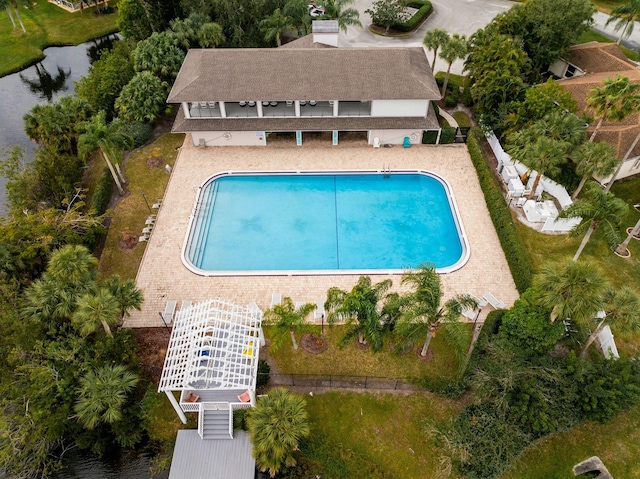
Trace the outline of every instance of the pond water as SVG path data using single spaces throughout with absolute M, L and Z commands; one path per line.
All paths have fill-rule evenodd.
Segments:
M 110 48 L 117 35 L 111 35 L 76 46 L 60 47 L 52 47 L 44 50 L 46 58 L 39 63 L 20 72 L 0 78 L 0 155 L 4 156 L 3 151 L 14 144 L 25 148 L 26 158 L 29 162 L 33 157 L 36 145 L 28 139 L 24 132 L 23 117 L 35 104 L 46 104 L 59 98 L 73 93 L 74 83 L 86 74 L 92 62 L 99 57 L 99 52 L 105 48 Z M 6 178 L 0 176 L 0 216 L 4 215 L 6 208 Z
M 52 477 L 52 479 L 148 479 L 152 477 L 150 472 L 151 456 L 145 453 L 141 454 L 130 453 L 118 455 L 117 457 L 105 459 L 99 459 L 92 455 L 78 451 L 72 450 L 65 457 L 64 463 L 65 469 L 59 473 Z M 169 475 L 168 471 L 162 471 L 153 475 L 153 479 L 167 479 Z

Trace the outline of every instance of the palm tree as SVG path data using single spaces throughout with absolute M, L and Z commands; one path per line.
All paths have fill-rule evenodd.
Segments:
M 630 147 L 627 151 L 625 155 L 618 165 L 617 170 L 613 173 L 612 177 L 607 184 L 605 188 L 605 192 L 609 192 L 613 184 L 616 180 L 624 164 L 628 159 L 632 153 L 636 146 L 640 140 L 640 133 L 639 131 L 635 138 Z
M 290 297 L 284 297 L 282 303 L 277 305 L 266 311 L 264 316 L 267 323 L 275 327 L 275 333 L 272 340 L 271 348 L 272 352 L 276 352 L 282 345 L 289 332 L 294 350 L 298 350 L 298 345 L 295 338 L 295 331 L 303 325 L 308 314 L 316 308 L 316 304 L 308 303 L 304 304 L 296 309 L 293 302 Z
M 616 43 L 619 45 L 623 37 L 626 38 L 632 34 L 635 21 L 640 20 L 640 0 L 628 0 L 628 3 L 616 7 L 611 10 L 610 16 L 605 25 L 606 26 L 615 21 L 614 31 L 620 31 L 620 35 Z
M 448 63 L 448 65 L 443 84 L 442 95 L 443 99 L 446 95 L 446 88 L 448 83 L 450 71 L 452 64 L 455 60 L 462 59 L 466 57 L 468 50 L 468 43 L 464 35 L 455 34 L 445 42 L 442 46 L 440 54 L 440 57 Z
M 509 144 L 506 149 L 514 159 L 521 162 L 531 170 L 535 170 L 537 174 L 528 197 L 530 199 L 534 197 L 542 175 L 547 174 L 555 174 L 559 173 L 561 165 L 566 162 L 566 153 L 567 147 L 565 143 L 545 136 L 539 136 L 533 139 L 531 138 L 529 129 L 525 129 L 513 134 L 509 136 Z
M 423 39 L 423 45 L 428 49 L 434 51 L 434 55 L 432 65 L 431 63 L 432 73 L 434 70 L 437 57 L 438 49 L 445 45 L 449 40 L 449 36 L 448 32 L 442 29 L 433 29 L 427 31 Z
M 402 277 L 402 285 L 410 284 L 413 290 L 404 296 L 401 316 L 396 325 L 395 331 L 409 343 L 413 342 L 419 338 L 426 336 L 420 355 L 426 356 L 435 331 L 442 326 L 452 333 L 457 342 L 463 347 L 467 339 L 461 328 L 457 327 L 461 312 L 463 307 L 476 308 L 477 302 L 468 295 L 458 295 L 442 305 L 443 292 L 440 278 L 432 264 L 423 264 L 413 271 L 406 271 Z
M 335 287 L 330 288 L 327 293 L 327 299 L 325 303 L 325 309 L 328 313 L 327 320 L 330 325 L 337 321 L 344 320 L 346 325 L 349 329 L 341 340 L 341 346 L 345 345 L 356 336 L 361 344 L 367 344 L 367 340 L 371 345 L 372 351 L 376 352 L 381 350 L 383 345 L 382 335 L 383 331 L 377 305 L 392 285 L 392 281 L 388 279 L 373 285 L 369 276 L 361 276 L 356 284 L 350 292 L 345 291 Z
M 248 410 L 246 422 L 253 448 L 253 453 L 257 466 L 262 472 L 268 471 L 271 477 L 275 477 L 283 466 L 290 467 L 295 466 L 296 462 L 293 453 L 298 450 L 300 440 L 309 436 L 310 430 L 305 401 L 301 396 L 294 394 L 283 388 L 272 389 L 266 396 L 260 398 L 254 408 Z
M 619 162 L 617 157 L 615 148 L 609 144 L 604 142 L 586 142 L 575 150 L 572 156 L 573 161 L 576 163 L 575 173 L 581 176 L 581 181 L 571 197 L 573 199 L 577 198 L 586 181 L 594 175 L 601 177 L 606 177 L 613 173 Z
M 640 301 L 631 287 L 627 286 L 623 286 L 619 288 L 608 287 L 605 291 L 603 299 L 604 305 L 603 312 L 605 316 L 600 315 L 595 319 L 600 319 L 595 329 L 590 334 L 582 350 L 581 355 L 583 359 L 587 356 L 588 349 L 606 325 L 613 326 L 622 332 L 627 331 L 631 331 L 640 329 Z
M 278 8 L 269 16 L 260 21 L 259 26 L 260 30 L 264 35 L 264 39 L 269 42 L 275 40 L 278 47 L 282 46 L 281 39 L 282 35 L 286 32 L 295 30 L 296 28 L 294 24 L 293 19 L 283 14 L 279 8 Z
M 207 22 L 198 29 L 197 34 L 197 39 L 201 48 L 212 48 L 222 44 L 225 40 L 225 38 L 222 27 L 217 23 L 213 22 Z
M 346 34 L 348 26 L 356 26 L 363 27 L 359 19 L 359 13 L 357 9 L 353 8 L 344 8 L 348 5 L 355 4 L 355 0 L 326 0 L 321 3 L 326 13 L 319 18 L 324 19 L 337 20 L 340 28 Z
M 80 128 L 83 133 L 79 138 L 78 147 L 79 153 L 85 157 L 97 150 L 99 150 L 105 161 L 119 190 L 120 194 L 124 193 L 123 185 L 124 178 L 116 173 L 112 162 L 110 158 L 117 150 L 133 148 L 133 137 L 118 131 L 118 125 L 114 123 L 106 125 L 106 113 L 102 110 L 90 121 L 82 123 Z
M 134 280 L 123 281 L 118 274 L 107 279 L 103 284 L 115 299 L 118 304 L 118 313 L 119 317 L 129 316 L 131 310 L 134 309 L 140 311 L 144 299 L 142 293 L 137 287 Z
M 586 139 L 588 125 L 578 116 L 564 112 L 552 111 L 539 120 L 533 123 L 528 130 L 536 136 L 542 135 L 547 136 L 552 139 L 563 143 L 566 148 L 566 154 L 569 155 L 574 149 L 582 144 Z
M 0 0 L 0 9 L 5 8 L 10 18 L 14 28 L 17 28 L 12 14 L 11 7 L 13 7 L 16 16 L 24 33 L 26 33 L 26 29 L 23 23 L 18 10 L 18 3 L 14 0 Z
M 291 19 L 296 26 L 297 33 L 301 36 L 307 35 L 311 30 L 312 17 L 310 15 L 308 7 L 309 3 L 308 0 L 287 0 L 283 9 L 283 14 Z
M 583 261 L 567 260 L 561 263 L 554 263 L 550 262 L 543 265 L 540 270 L 533 278 L 533 284 L 537 292 L 537 298 L 541 306 L 551 309 L 551 322 L 559 318 L 563 320 L 571 319 L 580 322 L 590 319 L 603 307 L 602 298 L 606 284 L 605 280 L 601 273 L 593 264 Z
M 618 228 L 622 219 L 628 211 L 628 206 L 624 201 L 605 191 L 596 183 L 592 183 L 587 186 L 586 197 L 577 201 L 561 212 L 560 218 L 579 218 L 583 220 L 571 229 L 570 235 L 575 236 L 586 233 L 573 259 L 577 260 L 592 235 L 600 226 L 604 226 L 604 234 L 611 247 L 615 248 L 620 242 Z
M 78 399 L 74 407 L 77 417 L 86 428 L 93 429 L 100 423 L 106 423 L 111 424 L 122 419 L 122 408 L 127 399 L 127 395 L 131 392 L 138 382 L 138 376 L 122 365 L 106 365 L 86 373 L 80 380 L 80 386 L 78 390 Z
M 90 253 L 86 247 L 81 245 L 66 245 L 54 252 L 51 256 L 46 272 L 60 287 L 83 285 L 93 281 L 97 278 L 98 270 L 97 271 L 98 259 Z
M 636 237 L 637 238 L 640 234 L 640 218 L 636 224 L 629 232 L 627 236 L 623 242 L 615 249 L 616 253 L 622 256 L 629 257 L 630 254 L 628 250 L 628 246 L 632 238 Z
M 629 78 L 617 75 L 615 79 L 608 78 L 604 80 L 602 86 L 593 88 L 587 98 L 587 108 L 592 108 L 598 121 L 589 141 L 593 141 L 604 121 L 621 121 L 632 113 L 636 112 L 640 103 L 640 84 L 631 82 Z
M 83 336 L 87 336 L 97 331 L 101 325 L 108 337 L 113 337 L 110 326 L 116 324 L 119 318 L 120 306 L 118 302 L 107 288 L 98 288 L 97 291 L 88 293 L 79 297 L 76 303 L 76 308 L 71 317 L 72 324 L 79 332 Z

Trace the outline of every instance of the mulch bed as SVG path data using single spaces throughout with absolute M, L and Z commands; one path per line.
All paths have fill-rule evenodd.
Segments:
M 138 243 L 138 236 L 133 232 L 127 231 L 122 232 L 120 240 L 118 242 L 118 248 L 123 251 L 129 251 L 133 249 Z
M 157 169 L 163 167 L 165 163 L 164 158 L 157 156 L 153 156 L 146 159 L 146 164 L 149 168 L 153 169 Z
M 314 334 L 304 334 L 300 340 L 300 347 L 310 354 L 320 354 L 327 350 L 328 344 L 325 338 L 318 336 Z
M 359 340 L 359 338 L 355 338 L 355 344 L 358 349 L 363 350 L 367 350 L 370 348 L 370 344 L 368 343 L 361 343 Z
M 142 368 L 146 377 L 151 377 L 154 383 L 158 384 L 160 379 L 169 341 L 170 333 L 165 327 L 156 327 L 152 328 L 134 328 L 135 339 L 138 346 L 138 354 Z
M 417 349 L 416 347 L 416 354 L 418 359 L 425 362 L 429 362 L 433 360 L 433 353 L 431 349 L 428 350 L 426 355 L 424 356 L 421 355 L 422 349 L 422 347 L 418 347 Z

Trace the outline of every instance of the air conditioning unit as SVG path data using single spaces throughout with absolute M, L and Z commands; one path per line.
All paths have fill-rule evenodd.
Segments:
M 203 148 L 206 147 L 206 142 L 204 138 L 199 138 L 198 148 L 199 147 Z

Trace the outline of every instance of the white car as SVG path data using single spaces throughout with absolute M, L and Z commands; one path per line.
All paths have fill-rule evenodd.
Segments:
M 317 5 L 313 3 L 309 3 L 311 4 L 308 4 L 309 13 L 311 17 L 317 17 L 321 16 L 325 14 L 325 9 L 320 6 L 315 6 Z

